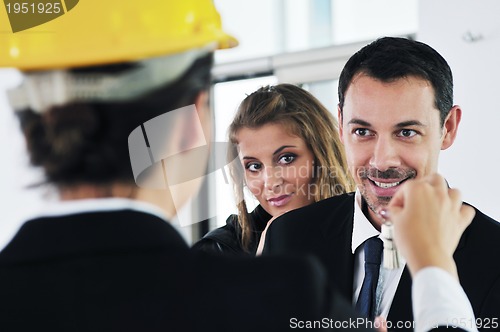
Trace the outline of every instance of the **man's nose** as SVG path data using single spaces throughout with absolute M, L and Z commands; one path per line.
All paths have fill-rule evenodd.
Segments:
M 399 153 L 399 149 L 396 142 L 394 142 L 391 138 L 387 137 L 378 137 L 374 147 L 370 161 L 370 166 L 375 168 L 380 171 L 385 171 L 389 169 L 401 166 L 400 156 Z

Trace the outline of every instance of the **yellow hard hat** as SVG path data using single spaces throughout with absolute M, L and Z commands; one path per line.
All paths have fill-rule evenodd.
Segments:
M 47 0 L 46 3 L 52 3 L 45 23 L 39 23 L 49 6 L 43 2 L 32 0 L 25 0 L 26 6 L 20 8 L 20 3 L 15 1 L 7 1 L 10 5 L 0 6 L 0 67 L 15 67 L 25 71 L 77 67 L 133 61 L 159 56 L 179 53 L 215 42 L 220 49 L 236 46 L 237 40 L 224 32 L 221 27 L 220 17 L 211 0 L 67 0 L 57 1 Z M 30 20 L 40 24 L 29 28 Z M 63 4 L 62 8 L 55 7 L 57 3 Z M 20 19 L 24 24 L 19 28 Z M 60 14 L 54 13 L 59 8 Z

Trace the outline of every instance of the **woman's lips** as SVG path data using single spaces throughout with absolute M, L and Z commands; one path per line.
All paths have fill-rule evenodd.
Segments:
M 280 207 L 285 205 L 291 200 L 292 196 L 293 195 L 282 195 L 277 197 L 271 198 L 268 199 L 268 202 L 271 206 Z

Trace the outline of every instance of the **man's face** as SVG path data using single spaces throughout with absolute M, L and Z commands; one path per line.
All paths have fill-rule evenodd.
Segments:
M 419 178 L 437 172 L 439 151 L 448 148 L 453 142 L 460 117 L 460 109 L 455 106 L 450 113 L 443 128 L 440 124 L 439 112 L 434 105 L 434 90 L 428 81 L 414 77 L 403 78 L 390 83 L 381 82 L 364 74 L 358 74 L 353 80 L 346 93 L 343 111 L 339 116 L 341 140 L 344 144 L 349 168 L 362 195 L 368 206 L 371 220 L 380 225 L 376 212 L 388 203 L 404 181 L 413 178 Z

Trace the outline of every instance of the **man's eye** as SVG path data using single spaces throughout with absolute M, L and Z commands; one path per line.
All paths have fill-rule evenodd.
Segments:
M 359 128 L 355 130 L 354 133 L 359 136 L 366 136 L 370 135 L 370 130 L 369 130 L 365 128 Z
M 406 129 L 404 129 L 399 132 L 399 136 L 407 138 L 409 138 L 414 136 L 418 133 L 414 130 Z

